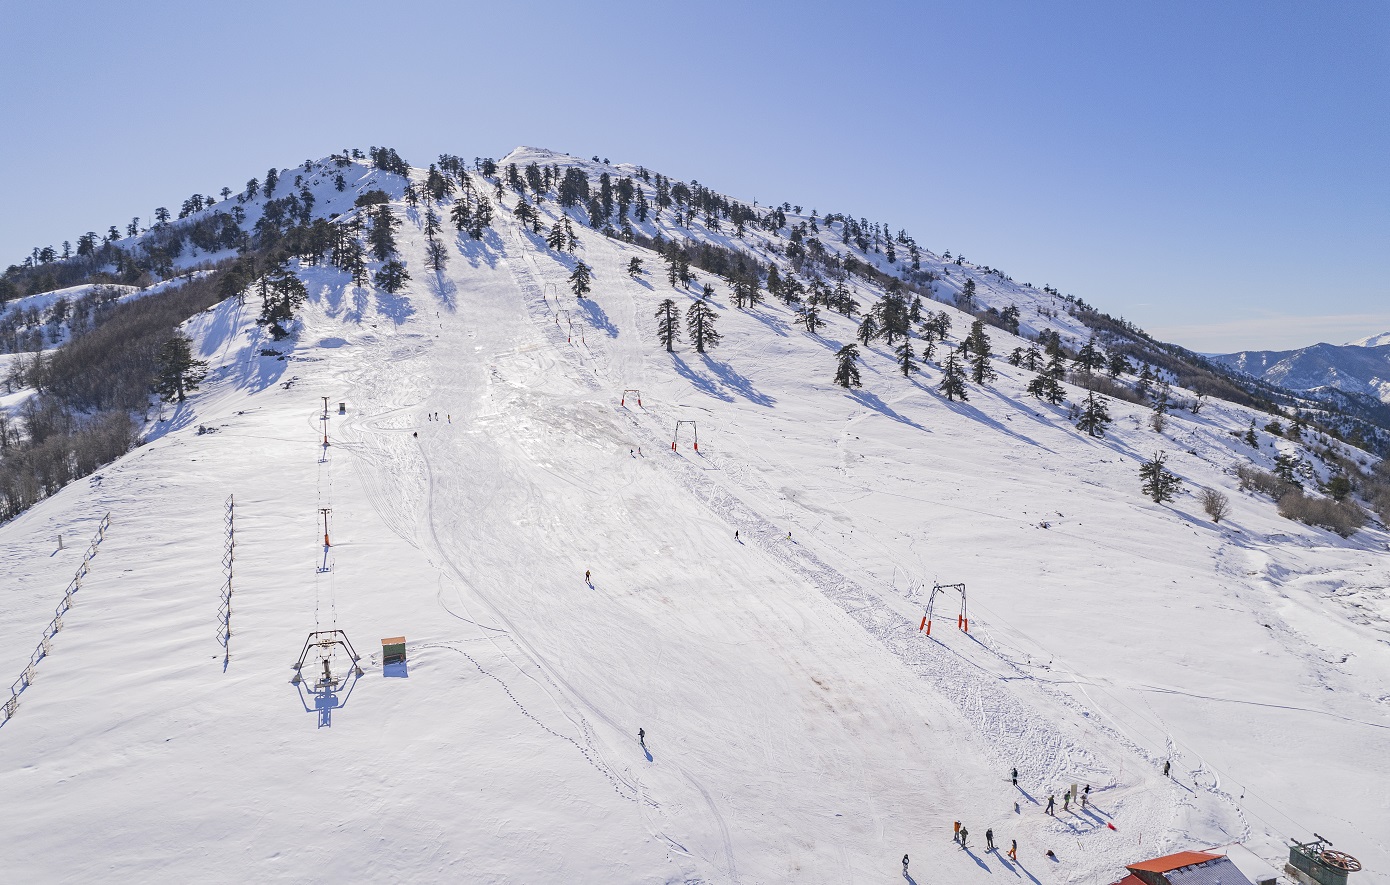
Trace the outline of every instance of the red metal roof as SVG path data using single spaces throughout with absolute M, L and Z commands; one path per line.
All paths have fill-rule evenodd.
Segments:
M 1123 879 L 1113 884 L 1114 885 L 1146 885 L 1137 876 L 1130 874 Z
M 1133 864 L 1126 865 L 1128 870 L 1137 871 L 1164 873 L 1213 860 L 1220 858 L 1223 855 L 1191 851 L 1186 851 Z

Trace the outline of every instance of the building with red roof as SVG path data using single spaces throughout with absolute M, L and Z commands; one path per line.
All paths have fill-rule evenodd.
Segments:
M 1162 857 L 1127 865 L 1128 875 L 1113 885 L 1253 885 L 1226 856 L 1204 852 L 1184 851 Z

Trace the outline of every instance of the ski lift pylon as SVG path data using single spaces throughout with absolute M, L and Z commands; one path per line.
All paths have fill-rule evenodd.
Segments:
M 919 626 L 919 632 L 925 632 L 927 636 L 931 636 L 931 626 L 935 600 L 938 594 L 950 590 L 955 590 L 959 592 L 961 600 L 957 627 L 964 632 L 969 632 L 969 622 L 967 604 L 966 585 L 962 583 L 942 585 L 934 582 L 923 617 Z
M 677 446 L 679 435 L 682 425 L 689 425 L 693 435 L 693 449 L 698 453 L 698 429 L 696 421 L 692 420 L 677 420 L 671 448 L 673 452 L 677 450 Z
M 633 393 L 638 406 L 642 408 L 641 394 L 639 389 L 624 389 L 621 396 L 620 402 L 620 406 L 625 406 L 625 400 L 628 393 Z

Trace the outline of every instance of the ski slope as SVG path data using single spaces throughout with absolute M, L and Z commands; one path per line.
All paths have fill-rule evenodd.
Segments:
M 105 540 L 13 719 L 0 726 L 0 822 L 13 881 L 877 882 L 898 876 L 904 852 L 916 883 L 1112 883 L 1126 863 L 1180 849 L 1244 842 L 1269 861 L 1314 828 L 1363 861 L 1358 883 L 1390 881 L 1390 586 L 1380 529 L 1347 539 L 1281 519 L 1268 501 L 1238 492 L 1231 471 L 1254 454 L 1231 436 L 1251 414 L 1233 405 L 1177 414 L 1163 436 L 1143 425 L 1147 412 L 1117 401 L 1106 438 L 1092 440 L 1022 391 L 1030 374 L 997 361 L 1000 380 L 950 404 L 936 393 L 934 364 L 905 380 L 884 347 L 865 348 L 864 388 L 852 393 L 831 385 L 838 346 L 853 340 L 854 322 L 829 313 L 817 336 L 792 325 L 793 313 L 775 302 L 739 311 L 713 278 L 672 290 L 658 257 L 575 224 L 582 243 L 573 258 L 516 227 L 509 211 L 480 242 L 450 233 L 452 260 L 440 275 L 424 269 L 423 218 L 398 202 L 398 237 L 413 282 L 398 296 L 355 287 L 332 267 L 301 269 L 312 294 L 294 338 L 276 344 L 254 326 L 255 302 L 226 301 L 187 324 L 212 372 L 202 390 L 150 431 L 148 444 L 0 528 L 0 674 L 18 674 L 80 560 L 88 535 L 110 513 Z M 667 355 L 656 342 L 653 311 L 666 296 L 684 306 L 714 281 L 723 343 L 705 356 L 684 343 Z M 294 684 L 291 667 L 311 629 L 344 629 L 363 659 L 338 693 Z M 1191 495 L 1158 507 L 1140 495 L 1137 462 L 1161 448 L 1191 488 L 1225 487 L 1235 511 L 1214 527 Z M 1085 332 L 1047 314 L 1047 295 L 996 279 L 980 298 L 1023 302 L 1024 328 Z M 235 495 L 232 633 L 226 652 L 218 641 L 225 501 Z M 939 600 L 930 637 L 918 629 L 931 582 L 967 584 L 969 633 L 956 629 L 955 599 Z M 410 662 L 404 674 L 382 667 L 380 638 L 405 634 Z M 577 256 L 594 267 L 594 293 L 576 301 L 565 282 Z M 1092 808 L 1062 811 L 1062 793 L 1073 782 L 1092 785 Z M 678 419 L 698 421 L 700 448 L 671 451 Z M 381 173 L 362 173 L 354 187 L 383 187 L 399 201 L 404 181 Z M 984 832 L 1019 843 L 1018 863 L 983 850 Z M 504 161 L 596 165 L 526 148 Z M 723 233 L 662 227 L 668 235 L 730 241 Z M 969 827 L 967 851 L 950 841 L 956 819 Z M 1000 354 L 1023 342 L 989 330 Z M 647 273 L 631 279 L 629 257 L 644 257 Z

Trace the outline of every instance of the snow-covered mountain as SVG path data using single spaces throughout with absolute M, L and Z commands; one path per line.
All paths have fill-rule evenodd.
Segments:
M 490 175 L 468 163 L 435 202 L 427 168 L 393 172 L 347 156 L 304 164 L 298 187 L 335 235 L 323 255 L 301 242 L 288 266 L 307 291 L 284 340 L 269 334 L 254 280 L 182 325 L 210 372 L 198 391 L 149 420 L 141 447 L 0 525 L 0 674 L 24 674 L 0 734 L 0 812 L 6 872 L 17 881 L 447 880 L 715 883 L 876 881 L 899 876 L 904 853 L 916 883 L 1113 883 L 1128 863 L 1170 851 L 1243 843 L 1270 862 L 1316 829 L 1367 864 L 1360 883 L 1389 882 L 1390 674 L 1390 535 L 1376 522 L 1347 537 L 1281 516 L 1271 499 L 1243 488 L 1236 471 L 1293 469 L 1313 500 L 1345 470 L 1375 467 L 1375 457 L 1316 432 L 1268 432 L 1269 413 L 1175 386 L 1163 421 L 1120 372 L 1103 435 L 1076 428 L 1089 392 L 1064 380 L 1056 405 L 1028 394 L 1039 373 L 1005 359 L 1050 329 L 1073 351 L 1093 336 L 1073 301 L 912 243 L 895 241 L 846 214 L 753 205 L 627 166 L 519 147 Z M 836 385 L 837 357 L 890 286 L 922 296 L 921 312 L 950 321 L 930 358 L 918 322 L 910 338 L 918 371 L 902 370 L 901 340 L 860 344 L 862 388 Z M 941 395 L 942 375 L 977 315 L 1008 326 L 986 325 L 996 377 L 968 383 L 966 400 Z M 393 253 L 411 279 L 389 292 L 375 256 L 357 282 L 333 261 L 367 244 L 383 204 L 398 218 Z M 596 218 L 584 200 L 562 209 L 559 184 L 574 169 L 601 203 L 602 176 L 640 186 L 650 211 Z M 739 307 L 731 279 L 767 281 L 771 264 L 803 290 Z M 1141 491 L 1140 466 L 1160 451 L 1183 490 L 1158 504 Z M 471 188 L 496 210 L 475 237 L 455 226 L 451 207 Z M 684 320 L 708 307 L 722 340 L 698 353 Z M 240 229 L 270 235 L 264 195 L 241 200 Z M 360 676 L 342 645 L 305 647 L 310 631 L 343 630 L 360 657 Z M 506 172 L 532 166 L 555 174 L 523 200 Z M 168 273 L 236 255 L 231 248 L 165 257 Z M 656 335 L 667 298 L 682 318 L 670 352 Z M 1226 494 L 1230 513 L 1214 523 L 1200 500 L 1203 489 Z M 405 636 L 407 664 L 384 664 L 382 638 Z M 691 278 L 651 247 L 680 242 Z M 1017 861 L 983 848 L 987 828 L 1002 848 L 1017 840 Z M 1063 802 L 1071 784 L 1091 787 L 1086 808 Z M 965 850 L 950 840 L 953 821 L 970 829 Z M 580 264 L 591 271 L 591 291 L 575 295 Z M 110 515 L 89 562 L 86 543 Z
M 1284 351 L 1251 351 L 1214 355 L 1212 359 L 1249 375 L 1293 391 L 1311 392 L 1328 388 L 1371 397 L 1390 405 L 1390 333 L 1383 333 L 1343 345 L 1321 343 L 1300 349 Z

